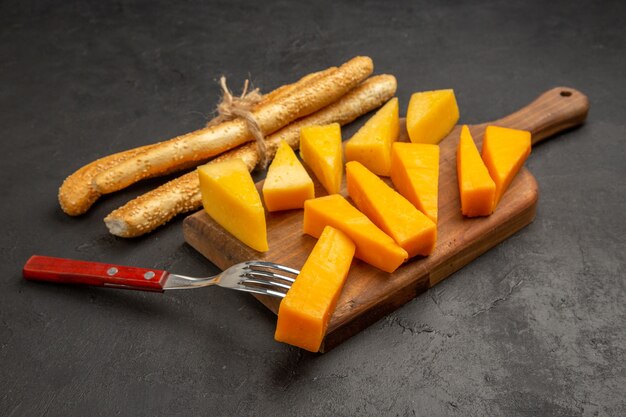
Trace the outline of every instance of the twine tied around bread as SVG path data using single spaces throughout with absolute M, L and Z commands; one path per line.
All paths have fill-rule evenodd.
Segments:
M 223 96 L 216 108 L 218 116 L 207 123 L 207 127 L 213 126 L 237 118 L 241 118 L 245 122 L 248 129 L 253 136 L 256 142 L 260 166 L 264 169 L 267 165 L 267 149 L 264 136 L 262 131 L 252 112 L 253 107 L 262 100 L 262 95 L 258 87 L 248 92 L 249 84 L 249 80 L 245 80 L 244 86 L 240 97 L 233 96 L 232 92 L 228 89 L 225 76 L 220 76 L 220 83 Z

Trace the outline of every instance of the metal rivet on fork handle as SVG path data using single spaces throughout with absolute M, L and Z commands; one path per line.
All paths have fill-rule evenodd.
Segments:
M 107 270 L 107 274 L 110 276 L 114 276 L 118 271 L 118 269 L 114 267 L 112 267 Z

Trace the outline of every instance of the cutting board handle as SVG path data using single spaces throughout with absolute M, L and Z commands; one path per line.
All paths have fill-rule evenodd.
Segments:
M 589 101 L 586 95 L 575 89 L 567 87 L 556 87 L 545 92 L 531 103 L 518 111 L 488 124 L 500 125 L 512 128 L 530 131 L 532 135 L 532 144 L 534 145 L 559 132 L 582 124 L 586 119 L 589 108 Z

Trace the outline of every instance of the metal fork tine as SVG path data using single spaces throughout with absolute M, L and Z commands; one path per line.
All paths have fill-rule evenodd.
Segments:
M 288 290 L 292 287 L 290 285 L 274 281 L 257 279 L 244 279 L 241 283 L 245 285 L 250 284 L 267 285 L 282 288 Z
M 257 270 L 248 270 L 245 274 L 245 276 L 253 277 L 274 278 L 283 280 L 287 281 L 291 283 L 295 282 L 295 278 L 289 277 L 283 275 L 265 271 Z
M 283 298 L 286 296 L 286 293 L 265 288 L 259 287 L 248 287 L 244 285 L 242 285 L 242 286 L 234 288 L 235 289 L 245 292 L 253 293 L 257 294 L 273 296 Z
M 297 275 L 301 272 L 300 271 L 283 265 L 277 264 L 271 262 L 259 261 L 249 261 L 244 263 L 250 267 L 261 267 L 269 269 L 273 269 Z

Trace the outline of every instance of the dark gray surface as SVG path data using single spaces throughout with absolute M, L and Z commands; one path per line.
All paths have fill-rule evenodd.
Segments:
M 346 415 L 391 416 L 436 415 L 550 415 L 565 416 L 626 415 L 626 224 L 625 31 L 626 2 L 477 1 L 464 6 L 453 2 L 310 2 L 295 6 L 288 2 L 204 2 L 4 1 L 0 3 L 0 95 L 2 219 L 0 293 L 0 416 Z M 539 182 L 541 194 L 536 221 L 435 288 L 325 355 L 312 355 L 273 341 L 275 318 L 251 297 L 219 290 L 202 290 L 164 295 L 23 283 L 20 268 L 32 253 L 164 268 L 186 274 L 208 275 L 216 270 L 182 240 L 181 218 L 145 238 L 124 241 L 108 234 L 101 220 L 108 212 L 161 182 L 152 180 L 101 200 L 87 215 L 72 219 L 60 211 L 55 196 L 62 180 L 81 165 L 112 152 L 165 139 L 200 127 L 218 99 L 217 77 L 225 73 L 235 86 L 248 76 L 265 91 L 311 71 L 338 64 L 359 53 L 373 57 L 378 73 L 395 73 L 399 82 L 398 96 L 404 109 L 412 91 L 454 87 L 465 124 L 492 120 L 517 109 L 556 84 L 576 87 L 590 96 L 591 108 L 587 125 L 537 147 L 527 164 Z

